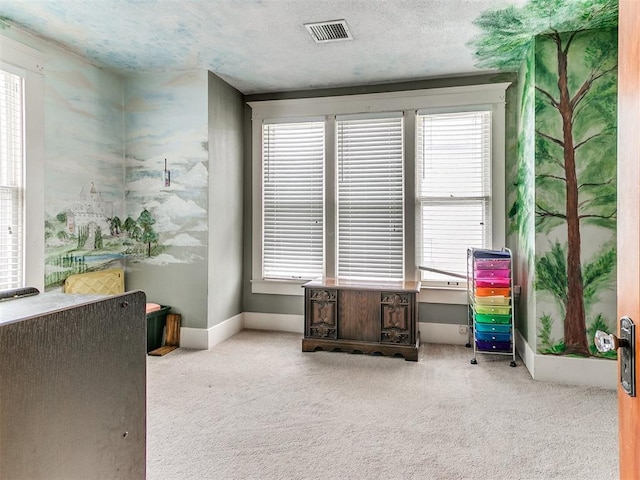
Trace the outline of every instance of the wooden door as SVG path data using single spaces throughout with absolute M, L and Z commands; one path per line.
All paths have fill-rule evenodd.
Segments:
M 624 315 L 631 317 L 636 325 L 636 345 L 640 346 L 640 187 L 640 0 L 619 0 L 619 67 L 618 120 L 618 268 L 618 318 Z M 638 479 L 640 477 L 640 397 L 630 397 L 618 386 L 620 465 L 620 479 Z M 640 364 L 639 347 L 636 351 L 636 372 Z

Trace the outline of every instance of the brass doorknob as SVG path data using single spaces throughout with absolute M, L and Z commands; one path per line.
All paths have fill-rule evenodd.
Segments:
M 628 340 L 623 338 L 618 338 L 616 335 L 597 330 L 594 337 L 594 342 L 596 347 L 598 351 L 602 353 L 620 348 L 628 348 L 630 345 Z

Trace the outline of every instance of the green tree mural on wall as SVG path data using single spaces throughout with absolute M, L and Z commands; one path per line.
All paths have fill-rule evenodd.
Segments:
M 566 296 L 564 316 L 564 339 L 568 353 L 589 354 L 585 317 L 586 289 L 592 286 L 586 282 L 600 281 L 600 277 L 607 278 L 615 265 L 615 257 L 610 250 L 602 252 L 600 257 L 593 260 L 593 264 L 605 266 L 597 278 L 585 274 L 595 269 L 589 263 L 583 267 L 581 260 L 581 227 L 586 223 L 614 230 L 616 219 L 615 152 L 610 150 L 611 141 L 600 142 L 605 137 L 614 137 L 616 129 L 615 116 L 615 96 L 612 103 L 610 93 L 615 90 L 616 57 L 611 55 L 612 46 L 616 42 L 615 31 L 605 30 L 589 37 L 588 45 L 580 54 L 582 71 L 570 70 L 570 50 L 577 40 L 579 31 L 562 35 L 556 32 L 542 36 L 536 62 L 536 118 L 536 169 L 537 195 L 535 207 L 537 232 L 549 233 L 559 225 L 565 224 L 567 231 L 566 259 Z M 555 57 L 553 68 L 549 68 L 545 59 L 551 56 L 545 50 L 544 39 L 551 39 Z M 544 271 L 544 262 L 539 261 L 540 273 Z
M 148 257 L 151 257 L 151 243 L 158 243 L 158 235 L 153 228 L 153 224 L 155 224 L 155 220 L 148 210 L 144 209 L 140 215 L 137 222 L 142 228 L 142 233 L 140 239 L 142 242 L 147 244 L 148 248 Z
M 584 30 L 615 26 L 617 22 L 617 0 L 532 0 L 523 6 L 485 12 L 474 22 L 485 32 L 475 43 L 477 56 L 481 66 L 515 70 L 526 57 L 532 38 L 536 37 L 535 167 L 536 195 L 535 205 L 536 231 L 547 234 L 561 226 L 566 228 L 566 246 L 558 243 L 536 261 L 536 289 L 549 292 L 554 298 L 564 319 L 564 351 L 589 356 L 585 307 L 596 299 L 598 288 L 609 279 L 615 265 L 615 249 L 605 247 L 590 263 L 582 264 L 581 227 L 587 224 L 614 230 L 616 220 L 615 151 L 615 108 L 616 55 L 611 53 L 616 44 L 615 30 L 606 30 L 592 37 L 581 34 Z M 545 315 L 546 323 L 541 321 L 545 338 L 549 338 L 551 319 Z M 578 42 L 582 45 L 579 54 L 572 54 Z M 517 219 L 517 206 L 510 213 Z M 579 62 L 572 61 L 579 56 Z
M 120 232 L 123 227 L 123 226 L 122 222 L 118 216 L 115 216 L 108 219 L 110 227 L 110 232 L 111 236 L 116 236 L 120 235 L 121 232 Z

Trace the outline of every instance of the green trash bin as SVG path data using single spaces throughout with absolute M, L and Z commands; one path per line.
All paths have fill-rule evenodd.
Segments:
M 159 310 L 154 311 L 147 314 L 147 353 L 161 347 L 162 345 L 163 334 L 166 323 L 166 318 L 172 306 L 162 306 Z

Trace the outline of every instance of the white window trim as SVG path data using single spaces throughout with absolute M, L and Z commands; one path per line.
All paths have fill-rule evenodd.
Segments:
M 506 235 L 505 216 L 505 108 L 506 90 L 511 83 L 497 83 L 480 85 L 369 94 L 248 102 L 252 110 L 252 293 L 275 294 L 303 296 L 301 285 L 307 281 L 272 281 L 263 279 L 261 266 L 262 224 L 262 168 L 261 163 L 262 141 L 262 124 L 263 120 L 304 118 L 322 115 L 327 117 L 326 142 L 335 142 L 334 132 L 335 116 L 363 113 L 404 111 L 405 117 L 405 247 L 405 276 L 409 279 L 420 278 L 416 263 L 415 240 L 415 133 L 416 110 L 448 111 L 490 105 L 492 113 L 492 202 L 492 235 L 494 249 L 505 246 Z M 419 298 L 420 302 L 466 304 L 465 282 L 461 281 L 457 287 L 423 287 Z M 331 181 L 326 181 L 326 207 L 325 246 L 326 258 L 335 254 L 335 230 L 331 210 L 335 205 L 335 187 Z M 334 159 L 327 154 L 326 178 L 330 180 L 335 172 Z M 332 276 L 331 265 L 325 265 L 327 276 Z
M 8 38 L 0 35 L 0 65 L 19 74 L 25 78 L 24 86 L 25 110 L 25 158 L 27 159 L 25 167 L 24 242 L 24 281 L 26 286 L 33 286 L 44 292 L 44 134 L 44 66 L 45 54 Z
M 505 164 L 504 151 L 505 147 L 504 132 L 499 132 L 496 136 L 496 121 L 493 117 L 500 111 L 503 118 L 498 120 L 504 129 L 505 116 L 504 105 L 498 108 L 494 104 L 478 105 L 445 108 L 425 109 L 416 113 L 422 115 L 445 113 L 474 112 L 479 111 L 491 112 L 492 116 L 491 161 L 491 207 L 492 227 L 491 231 L 493 248 L 503 248 L 506 236 L 504 220 L 505 216 Z M 422 287 L 434 289 L 438 291 L 447 290 L 466 290 L 467 285 L 466 280 L 451 276 L 448 280 L 422 280 Z M 502 152 L 495 153 L 496 141 L 501 143 L 497 146 L 502 148 Z M 497 226 L 493 223 L 497 217 L 500 222 Z M 500 189 L 495 189 L 492 185 L 498 185 Z M 497 209 L 495 201 L 500 202 Z M 498 235 L 497 241 L 494 236 Z
M 336 116 L 338 140 L 335 144 L 337 160 L 336 164 L 339 174 L 333 177 L 337 188 L 337 210 L 336 238 L 337 256 L 327 258 L 327 266 L 331 263 L 331 258 L 335 259 L 334 263 L 340 278 L 359 278 L 363 280 L 372 280 L 384 278 L 379 269 L 395 272 L 389 277 L 398 280 L 405 278 L 406 267 L 405 208 L 406 164 L 405 144 L 406 128 L 404 124 L 404 112 L 392 112 L 345 115 Z M 351 138 L 348 123 L 345 124 L 346 128 L 342 130 L 341 123 L 354 121 L 361 126 L 380 121 L 384 122 L 385 128 L 391 128 L 384 134 L 386 142 L 389 134 L 396 140 L 401 140 L 389 151 L 385 161 L 385 167 L 390 168 L 403 179 L 400 187 L 389 178 L 383 179 L 388 182 L 383 189 L 376 192 L 375 202 L 382 196 L 387 199 L 395 197 L 394 218 L 400 225 L 401 235 L 388 233 L 391 250 L 387 250 L 383 256 L 388 261 L 390 254 L 394 259 L 391 268 L 374 252 L 370 261 L 363 261 L 348 257 L 357 251 L 356 244 L 366 244 L 371 245 L 370 240 L 351 239 L 349 230 L 353 227 L 341 224 L 344 219 L 348 225 L 351 219 L 348 207 L 345 211 L 343 202 L 356 204 L 363 199 L 361 191 L 353 195 L 349 192 L 348 181 L 342 175 L 342 165 L 349 169 L 349 163 L 353 158 L 350 151 L 349 142 L 354 141 L 355 146 L 361 139 Z M 357 236 L 372 231 L 359 225 L 350 230 Z M 364 277 L 356 270 L 363 268 L 366 263 L 371 276 Z M 360 156 L 350 168 L 359 169 L 363 167 L 359 162 Z M 367 143 L 373 137 L 369 136 L 364 144 L 360 144 L 355 148 L 369 148 Z M 362 135 L 372 135 L 367 126 L 367 131 L 358 131 Z M 379 233 L 376 242 L 385 237 L 385 233 Z M 365 196 L 370 200 L 375 197 L 368 191 Z M 341 145 L 347 147 L 341 151 Z M 389 220 L 385 213 L 384 220 Z M 398 256 L 398 246 L 401 249 Z M 409 271 L 412 275 L 413 267 Z M 373 135 L 379 135 L 378 131 Z

